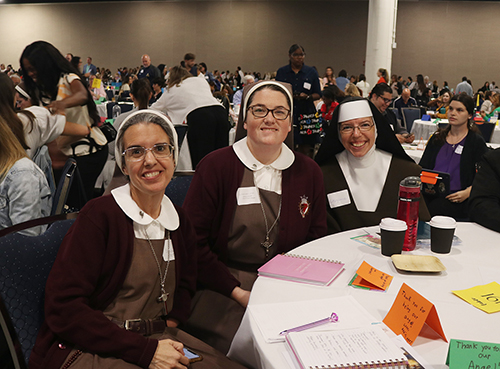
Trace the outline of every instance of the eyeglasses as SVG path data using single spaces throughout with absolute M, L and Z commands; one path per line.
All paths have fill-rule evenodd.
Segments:
M 290 55 L 292 55 L 292 57 L 299 58 L 305 57 L 306 54 L 304 53 L 298 54 L 294 53 Z
M 274 109 L 269 109 L 264 106 L 258 105 L 253 105 L 255 106 L 251 106 L 246 109 L 251 111 L 254 117 L 259 118 L 263 118 L 267 116 L 269 112 L 271 112 L 273 117 L 278 120 L 284 120 L 289 116 L 290 112 L 291 111 L 283 107 L 279 107 Z
M 378 96 L 383 99 L 385 104 L 390 104 L 392 100 L 390 99 L 385 98 L 381 96 Z
M 131 147 L 123 151 L 122 155 L 124 156 L 126 160 L 135 162 L 136 161 L 140 161 L 144 159 L 147 151 L 151 151 L 156 158 L 167 158 L 172 156 L 174 150 L 174 146 L 166 143 L 155 144 L 152 148 L 146 148 L 141 146 L 137 146 Z
M 363 123 L 358 126 L 348 125 L 344 125 L 339 127 L 340 134 L 346 135 L 351 134 L 353 133 L 355 128 L 358 128 L 361 132 L 365 132 L 369 131 L 373 127 L 374 123 Z

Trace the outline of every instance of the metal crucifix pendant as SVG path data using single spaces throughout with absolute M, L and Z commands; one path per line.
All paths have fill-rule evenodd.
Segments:
M 261 245 L 265 250 L 265 257 L 267 258 L 269 255 L 269 249 L 272 247 L 273 243 L 269 241 L 269 237 L 267 235 L 265 241 L 261 243 Z
M 168 313 L 167 304 L 167 300 L 169 296 L 169 293 L 166 293 L 162 291 L 163 293 L 157 298 L 157 302 L 160 303 L 162 303 L 163 301 L 164 307 L 164 315 L 167 315 Z

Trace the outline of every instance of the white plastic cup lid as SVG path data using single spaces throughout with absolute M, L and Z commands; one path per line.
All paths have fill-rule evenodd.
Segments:
M 430 225 L 433 227 L 445 229 L 455 229 L 456 227 L 456 222 L 454 218 L 445 216 L 435 216 L 431 218 Z
M 407 227 L 407 225 L 405 221 L 397 219 L 391 218 L 382 218 L 380 224 L 380 228 L 385 230 L 392 231 L 406 231 Z

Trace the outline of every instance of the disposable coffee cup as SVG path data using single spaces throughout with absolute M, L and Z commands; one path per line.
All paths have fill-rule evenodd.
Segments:
M 386 256 L 391 256 L 394 254 L 401 254 L 403 246 L 405 235 L 407 229 L 407 225 L 405 221 L 392 218 L 383 218 L 380 223 L 381 235 L 381 253 Z
M 445 254 L 450 252 L 454 234 L 456 226 L 456 222 L 453 218 L 445 216 L 435 216 L 430 220 L 431 232 L 431 251 L 437 253 Z

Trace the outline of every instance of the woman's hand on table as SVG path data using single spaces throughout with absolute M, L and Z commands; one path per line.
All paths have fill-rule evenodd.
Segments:
M 471 190 L 471 186 L 470 186 L 464 190 L 458 191 L 454 193 L 447 196 L 445 197 L 450 201 L 456 203 L 461 203 L 467 199 L 469 198 Z
M 156 350 L 155 354 L 148 369 L 186 369 L 189 364 L 189 359 L 184 355 L 183 350 L 183 344 L 169 339 L 167 339 L 158 341 L 158 346 Z
M 244 290 L 239 287 L 235 287 L 232 292 L 231 294 L 231 298 L 237 302 L 243 307 L 246 308 L 248 304 L 250 296 L 250 291 L 248 291 Z

